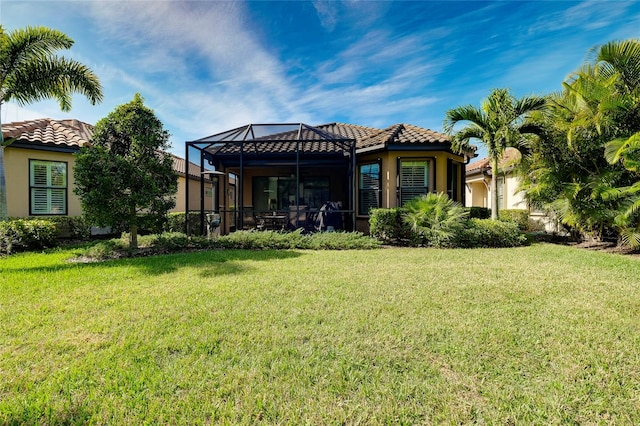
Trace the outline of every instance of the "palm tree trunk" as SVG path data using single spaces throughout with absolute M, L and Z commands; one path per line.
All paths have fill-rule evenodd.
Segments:
M 498 165 L 498 157 L 494 156 L 492 159 L 492 165 L 491 188 L 491 220 L 498 220 L 498 193 L 497 189 Z

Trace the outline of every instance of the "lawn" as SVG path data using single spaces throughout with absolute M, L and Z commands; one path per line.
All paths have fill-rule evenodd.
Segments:
M 444 250 L 399 248 L 364 251 L 214 251 L 120 260 L 94 264 L 66 263 L 73 249 L 0 258 L 0 424 L 72 424 L 76 423 L 143 424 L 430 424 L 477 423 L 500 424 L 640 424 L 640 259 L 547 244 L 513 249 Z

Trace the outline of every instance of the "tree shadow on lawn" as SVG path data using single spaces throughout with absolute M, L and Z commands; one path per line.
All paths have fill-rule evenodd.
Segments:
M 18 273 L 22 272 L 27 273 L 39 272 L 47 273 L 74 269 L 95 268 L 123 268 L 132 267 L 140 269 L 142 274 L 151 275 L 160 275 L 175 272 L 181 268 L 190 267 L 200 269 L 199 276 L 226 275 L 239 274 L 250 270 L 252 268 L 244 261 L 269 261 L 299 257 L 302 253 L 286 250 L 264 250 L 216 249 L 218 250 L 197 251 L 185 253 L 176 253 L 141 257 L 114 259 L 97 262 L 90 262 L 64 261 L 55 265 L 26 267 L 17 266 L 0 268 L 0 273 L 7 272 Z

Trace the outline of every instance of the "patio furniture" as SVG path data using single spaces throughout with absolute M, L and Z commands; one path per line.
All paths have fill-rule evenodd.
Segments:
M 320 231 L 332 231 L 338 229 L 342 229 L 343 221 L 341 209 L 342 205 L 341 201 L 327 201 L 320 209 L 320 210 L 315 221 L 315 228 Z
M 259 221 L 258 225 L 259 229 L 274 230 L 282 230 L 286 229 L 287 225 L 288 216 L 284 214 L 278 213 L 274 211 L 274 212 L 261 215 L 258 217 Z
M 288 207 L 290 208 L 289 216 L 289 225 L 291 229 L 296 229 L 300 228 L 307 229 L 308 221 L 308 205 L 293 205 Z
M 260 225 L 256 219 L 254 212 L 253 206 L 249 205 L 243 207 L 243 214 L 242 223 L 243 229 L 247 230 L 254 229 Z

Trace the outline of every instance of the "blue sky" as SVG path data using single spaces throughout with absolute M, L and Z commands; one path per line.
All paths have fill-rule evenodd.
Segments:
M 2 122 L 44 117 L 79 119 L 93 124 L 139 92 L 172 135 L 173 153 L 184 156 L 184 142 L 250 123 L 281 122 L 302 122 L 313 125 L 338 121 L 381 128 L 402 122 L 441 131 L 445 111 L 463 104 L 477 105 L 495 87 L 509 87 L 517 96 L 548 93 L 560 89 L 563 79 L 582 64 L 590 48 L 608 41 L 640 37 L 640 2 L 606 1 L 439 1 L 331 1 L 315 2 L 293 1 L 198 1 L 0 1 L 0 22 L 7 31 L 29 25 L 41 25 L 61 30 L 75 40 L 75 46 L 62 54 L 85 63 L 97 73 L 104 87 L 104 102 L 92 107 L 85 99 L 76 96 L 71 113 L 62 113 L 55 102 L 45 101 L 22 108 L 3 104 Z

